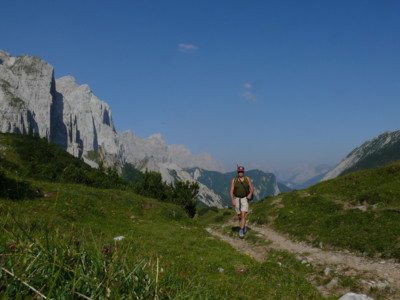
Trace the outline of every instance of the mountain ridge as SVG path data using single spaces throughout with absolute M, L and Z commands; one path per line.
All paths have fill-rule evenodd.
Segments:
M 139 138 L 131 132 L 120 133 L 114 126 L 111 109 L 107 103 L 97 98 L 87 84 L 79 85 L 74 77 L 66 76 L 56 79 L 54 77 L 54 67 L 38 57 L 26 55 L 15 57 L 4 51 L 0 50 L 0 114 L 2 118 L 0 122 L 1 132 L 22 133 L 28 134 L 29 130 L 41 137 L 45 137 L 51 141 L 58 144 L 72 154 L 88 161 L 87 152 L 100 150 L 104 153 L 105 163 L 112 166 L 117 160 L 135 164 L 151 156 L 158 162 L 173 163 L 183 168 L 197 166 L 205 169 L 225 171 L 223 165 L 209 154 L 205 153 L 195 155 L 182 145 L 168 145 L 159 133 L 145 139 Z M 143 147 L 138 146 L 137 140 L 139 140 Z
M 130 164 L 142 171 L 146 170 L 160 172 L 164 180 L 171 183 L 178 181 L 197 181 L 185 169 L 196 168 L 224 173 L 226 168 L 208 153 L 194 154 L 183 145 L 168 145 L 161 134 L 157 133 L 147 138 L 141 138 L 137 136 L 130 130 L 119 132 L 114 125 L 112 112 L 108 104 L 96 97 L 90 87 L 86 84 L 78 84 L 74 76 L 66 76 L 54 79 L 54 67 L 38 57 L 24 55 L 19 57 L 15 57 L 4 51 L 0 51 L 0 131 L 7 133 L 31 133 L 43 137 L 60 146 L 71 154 L 82 159 L 91 166 L 97 166 L 100 161 L 106 166 L 115 167 L 121 171 L 123 164 Z M 199 199 L 204 205 L 221 207 L 227 205 L 227 201 L 223 200 L 221 196 L 206 185 L 200 183 Z M 270 188 L 267 192 L 263 182 L 256 188 L 260 190 L 259 197 L 280 193 L 275 177 L 271 177 L 274 182 L 267 184 Z M 227 187 L 230 181 L 226 181 Z
M 400 161 L 400 131 L 388 132 L 388 131 L 363 143 L 361 146 L 357 147 L 352 151 L 333 169 L 324 176 L 321 181 L 327 180 L 350 173 L 351 172 L 379 167 L 395 162 Z

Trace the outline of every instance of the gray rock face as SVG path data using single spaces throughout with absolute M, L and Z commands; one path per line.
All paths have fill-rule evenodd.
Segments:
M 91 151 L 98 151 L 107 165 L 131 163 L 143 170 L 163 171 L 167 181 L 169 172 L 184 168 L 199 167 L 206 169 L 220 171 L 224 170 L 222 164 L 206 153 L 195 155 L 182 145 L 168 145 L 159 133 L 145 139 L 141 138 L 128 131 L 121 133 L 116 130 L 112 118 L 112 114 L 108 104 L 102 101 L 95 96 L 87 84 L 78 85 L 73 77 L 67 76 L 55 80 L 53 67 L 38 57 L 28 56 L 13 57 L 8 53 L 0 50 L 0 132 L 27 133 L 31 130 L 36 134 L 58 144 L 72 154 L 78 157 L 82 157 L 89 162 L 87 154 Z
M 197 155 L 192 154 L 189 150 L 182 145 L 168 145 L 169 155 L 169 159 L 177 164 L 183 168 L 190 168 L 199 167 L 206 170 L 223 172 L 226 170 L 223 166 L 219 161 L 215 159 L 208 153 L 201 153 Z
M 39 58 L 31 56 L 26 56 L 14 57 L 6 52 L 0 50 L 0 128 L 1 132 L 26 133 L 31 129 L 33 133 L 38 134 L 42 137 L 50 138 L 51 132 L 50 133 L 51 123 L 50 112 L 52 108 L 53 100 L 55 93 L 55 84 L 53 74 L 53 67 Z
M 73 77 L 67 76 L 55 80 L 53 67 L 39 58 L 29 56 L 13 57 L 4 51 L 0 51 L 0 132 L 27 133 L 31 130 L 35 133 L 59 145 L 75 156 L 83 158 L 93 166 L 97 165 L 91 159 L 90 152 L 95 151 L 108 166 L 117 166 L 127 163 L 131 163 L 141 170 L 159 171 L 166 182 L 187 181 L 199 183 L 199 201 L 208 206 L 222 207 L 230 204 L 227 193 L 232 174 L 220 174 L 225 171 L 223 165 L 207 153 L 195 155 L 182 145 L 168 145 L 159 133 L 146 138 L 140 138 L 130 131 L 118 132 L 114 125 L 110 108 L 106 103 L 95 96 L 88 85 L 79 85 Z M 280 193 L 274 176 L 262 174 L 258 176 L 254 175 L 255 194 L 259 196 Z M 215 184 L 220 181 L 220 185 Z
M 121 155 L 125 158 L 126 162 L 133 164 L 140 169 L 147 168 L 154 171 L 155 166 L 159 163 L 168 163 L 168 149 L 167 145 L 165 141 L 160 134 L 156 134 L 146 139 L 141 138 L 132 133 L 130 130 L 124 132 L 119 134 L 119 143 L 120 151 Z
M 113 123 L 111 111 L 108 104 L 98 99 L 93 93 L 88 85 L 78 85 L 73 77 L 67 76 L 56 80 L 56 87 L 57 93 L 55 101 L 55 107 L 53 115 L 57 125 L 54 129 L 53 141 L 60 145 L 73 155 L 80 157 L 90 151 L 96 151 L 100 149 L 106 153 L 114 155 L 118 154 L 118 134 Z
M 123 156 L 126 162 L 131 163 L 138 167 L 140 169 L 148 169 L 154 171 L 158 171 L 158 164 L 168 164 L 179 166 L 181 168 L 199 167 L 205 169 L 223 172 L 224 168 L 220 162 L 207 153 L 202 153 L 198 155 L 194 155 L 186 148 L 182 145 L 167 145 L 167 144 L 160 134 L 155 134 L 146 139 L 141 138 L 135 135 L 130 131 L 125 131 L 119 135 L 119 141 L 120 149 L 119 153 Z M 175 166 L 170 167 L 175 170 Z

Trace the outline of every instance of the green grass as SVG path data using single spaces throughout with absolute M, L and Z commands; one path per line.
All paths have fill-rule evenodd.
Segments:
M 400 229 L 399 209 L 400 205 L 400 164 L 394 164 L 375 170 L 361 171 L 318 184 L 305 190 L 267 199 L 254 205 L 254 213 L 248 216 L 250 220 L 260 223 L 268 223 L 277 230 L 288 233 L 297 239 L 307 241 L 316 246 L 321 244 L 326 247 L 330 247 L 347 249 L 373 256 L 400 259 L 400 240 L 398 236 Z M 366 210 L 366 212 L 356 208 L 362 204 Z
M 378 204 L 382 206 L 387 206 L 400 207 L 400 164 L 398 163 L 376 169 L 356 172 L 346 175 L 333 180 L 326 181 L 309 188 L 308 191 L 312 194 L 320 194 L 331 195 L 340 200 L 350 201 L 354 204 L 362 203 L 365 202 L 369 204 Z
M 282 258 L 271 257 L 264 263 L 259 263 L 247 256 L 240 254 L 228 245 L 213 238 L 205 231 L 204 226 L 208 221 L 188 218 L 184 210 L 177 206 L 142 197 L 126 191 L 104 190 L 77 185 L 58 184 L 33 181 L 30 185 L 42 191 L 43 197 L 15 201 L 8 199 L 0 199 L 0 252 L 3 268 L 11 272 L 14 277 L 3 270 L 0 274 L 0 299 L 17 299 L 36 295 L 24 282 L 37 289 L 46 296 L 56 299 L 78 299 L 80 294 L 97 299 L 106 297 L 109 293 L 111 299 L 130 299 L 136 294 L 138 298 L 187 299 L 323 299 L 306 279 L 304 271 L 288 263 L 283 269 L 278 263 Z M 218 211 L 215 216 L 229 217 L 227 213 Z M 116 236 L 125 236 L 122 241 L 114 241 Z
M 231 218 L 237 215 L 234 210 L 234 209 L 227 208 L 221 209 L 219 209 L 215 207 L 198 207 L 197 213 L 199 218 L 198 217 L 198 222 L 203 225 L 206 226 L 212 224 L 221 224 L 225 223 Z
M 84 297 L 95 299 L 225 299 L 324 299 L 307 279 L 316 270 L 298 262 L 294 256 L 284 252 L 270 250 L 262 263 L 240 253 L 227 244 L 211 236 L 204 227 L 223 224 L 236 215 L 234 210 L 198 207 L 196 218 L 190 219 L 183 207 L 137 195 L 120 183 L 116 175 L 90 169 L 78 160 L 40 139 L 0 134 L 0 274 L 0 299 L 38 298 L 34 288 L 47 297 L 57 299 L 78 299 Z M 342 248 L 387 257 L 399 258 L 400 241 L 396 234 L 400 231 L 399 204 L 399 164 L 376 170 L 352 174 L 314 186 L 306 190 L 269 198 L 261 202 L 252 204 L 253 212 L 248 216 L 250 221 L 269 224 L 278 230 L 289 233 L 295 238 L 326 247 Z M 253 246 L 265 246 L 269 243 L 257 236 L 255 231 L 248 231 L 246 239 Z M 339 279 L 343 286 L 356 287 L 356 280 L 344 277 Z M 224 233 L 237 238 L 237 233 L 227 226 Z M 87 183 L 93 187 L 73 183 L 82 182 L 81 178 L 94 179 Z M 366 212 L 353 208 L 361 204 L 366 206 Z M 120 242 L 113 239 L 119 236 L 125 236 Z

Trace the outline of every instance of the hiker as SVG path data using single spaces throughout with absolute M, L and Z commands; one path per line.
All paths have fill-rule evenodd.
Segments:
M 244 175 L 245 170 L 243 166 L 238 166 L 237 169 L 238 176 L 232 179 L 230 191 L 230 196 L 232 201 L 232 205 L 235 206 L 235 209 L 238 216 L 240 229 L 239 232 L 239 237 L 243 240 L 244 236 L 248 229 L 246 226 L 246 215 L 248 211 L 249 206 L 248 201 L 252 199 L 254 190 L 252 182 L 250 178 Z

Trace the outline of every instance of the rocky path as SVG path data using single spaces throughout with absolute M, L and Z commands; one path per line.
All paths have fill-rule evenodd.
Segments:
M 222 234 L 221 231 L 215 228 L 207 228 L 208 232 L 233 246 L 240 252 L 251 255 L 258 261 L 262 262 L 268 253 L 268 249 L 284 250 L 293 254 L 304 263 L 309 263 L 315 266 L 318 265 L 323 267 L 326 272 L 334 271 L 335 273 L 359 279 L 366 291 L 370 288 L 381 289 L 390 289 L 397 292 L 394 298 L 392 293 L 391 299 L 400 299 L 400 264 L 390 260 L 385 260 L 381 259 L 377 260 L 361 257 L 346 251 L 330 251 L 312 247 L 304 243 L 291 241 L 288 237 L 265 226 L 258 226 L 250 225 L 251 229 L 256 232 L 258 238 L 272 242 L 267 246 L 256 246 L 244 240 L 239 239 L 237 236 L 233 237 Z M 329 291 L 330 287 L 325 287 L 319 286 L 318 289 L 325 295 L 330 295 Z M 237 226 L 233 223 L 227 223 L 222 227 L 231 226 Z

